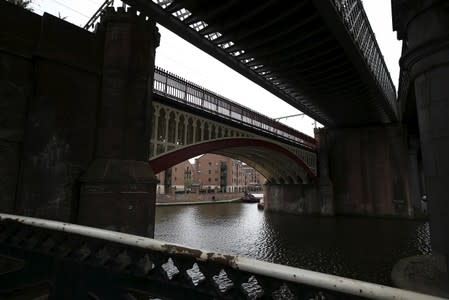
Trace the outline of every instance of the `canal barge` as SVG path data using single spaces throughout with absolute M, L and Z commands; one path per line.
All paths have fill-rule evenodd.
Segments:
M 242 198 L 241 197 L 242 202 L 251 203 L 258 203 L 260 199 L 264 198 L 263 197 L 263 194 L 247 193 L 246 192 Z

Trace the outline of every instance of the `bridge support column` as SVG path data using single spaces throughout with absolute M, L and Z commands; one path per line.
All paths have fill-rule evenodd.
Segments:
M 447 1 L 410 1 L 401 5 L 399 13 L 398 35 L 405 40 L 407 48 L 401 59 L 401 67 L 410 75 L 410 81 L 414 86 L 418 118 L 427 196 L 429 203 L 429 212 L 432 247 L 433 251 L 445 255 L 449 266 L 449 199 L 448 195 L 449 185 L 449 87 L 448 83 L 449 73 L 449 40 L 448 36 L 449 20 L 449 9 Z
M 326 145 L 329 157 L 329 176 L 333 186 L 335 214 L 347 214 L 381 216 L 398 216 L 409 217 L 413 214 L 409 190 L 407 132 L 404 128 L 399 126 L 388 126 L 342 129 L 319 129 L 327 132 L 319 134 L 326 137 L 326 142 L 334 141 Z M 323 164 L 319 170 L 323 172 Z
M 152 87 L 154 68 L 155 50 L 159 43 L 159 34 L 154 22 L 145 20 L 134 12 L 121 10 L 116 11 L 112 9 L 107 11 L 100 25 L 99 33 L 104 35 L 104 44 L 102 89 L 97 130 L 96 157 L 82 178 L 82 182 L 78 218 L 78 223 L 152 237 L 154 233 L 155 195 L 157 180 L 147 161 L 149 157 L 149 143 L 151 135 L 151 117 Z
M 318 195 L 321 206 L 321 214 L 326 215 L 334 215 L 334 204 L 333 185 L 330 179 L 329 174 L 329 148 L 330 138 L 325 130 L 315 129 L 315 135 L 317 138 L 319 147 L 318 151 L 319 161 L 319 171 L 318 176 L 319 191 Z
M 409 142 L 409 148 L 408 152 L 409 158 L 409 164 L 410 186 L 411 198 L 413 207 L 414 215 L 418 216 L 423 214 L 422 202 L 421 197 L 421 190 L 420 177 L 421 179 L 418 157 L 418 152 L 419 148 L 418 141 L 415 137 L 410 137 Z
M 294 214 L 320 214 L 321 210 L 320 203 L 316 199 L 318 192 L 315 185 L 295 184 L 266 184 L 264 188 L 264 194 L 265 210 L 270 211 L 282 212 Z

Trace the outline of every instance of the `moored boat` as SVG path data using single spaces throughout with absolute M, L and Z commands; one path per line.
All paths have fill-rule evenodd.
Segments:
M 260 199 L 257 205 L 257 206 L 259 210 L 263 210 L 264 208 L 264 199 L 262 199 L 264 198 Z
M 245 192 L 244 196 L 240 199 L 244 202 L 253 203 L 258 203 L 260 199 L 264 198 L 263 197 L 263 194 L 259 194 L 249 193 Z

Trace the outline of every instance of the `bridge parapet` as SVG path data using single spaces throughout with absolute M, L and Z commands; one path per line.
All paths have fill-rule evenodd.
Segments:
M 167 72 L 160 68 L 156 68 L 154 76 L 154 92 L 168 98 L 220 116 L 240 125 L 253 128 L 278 138 L 313 149 L 317 146 L 315 139 L 277 121 L 248 108 L 199 86 L 171 73 Z
M 161 69 L 155 69 L 153 91 L 157 96 L 152 103 L 153 109 L 153 130 L 150 148 L 150 163 L 156 172 L 162 171 L 161 167 L 171 167 L 166 163 L 172 160 L 173 165 L 180 162 L 180 157 L 187 159 L 207 152 L 211 152 L 239 159 L 253 166 L 271 182 L 283 182 L 298 183 L 316 179 L 317 171 L 316 144 L 315 139 L 259 113 L 207 90 L 199 86 Z M 185 158 L 183 152 L 187 152 L 191 155 Z
M 145 299 L 156 297 L 163 299 L 305 299 L 392 299 L 441 299 L 436 297 L 341 277 L 257 260 L 244 257 L 211 252 L 134 235 L 60 222 L 5 214 L 0 214 L 0 253 L 2 257 L 0 288 L 0 295 L 28 296 L 33 295 L 33 299 L 46 295 L 53 299 L 82 299 L 86 298 L 103 299 Z

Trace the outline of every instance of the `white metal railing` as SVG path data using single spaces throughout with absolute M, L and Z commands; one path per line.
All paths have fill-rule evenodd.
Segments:
M 312 149 L 316 148 L 316 143 L 315 139 L 288 126 L 239 104 L 209 91 L 180 77 L 170 73 L 156 66 L 154 76 L 153 91 L 168 98 L 200 109 L 215 114 L 232 121 L 252 128 L 257 128 L 258 130 L 288 141 L 293 142 Z
M 437 300 L 442 298 L 386 286 L 361 281 L 328 274 L 261 261 L 240 256 L 229 255 L 191 248 L 186 246 L 175 244 L 170 244 L 150 238 L 90 227 L 55 221 L 9 214 L 0 214 L 1 220 L 9 219 L 27 225 L 45 229 L 88 237 L 139 248 L 164 254 L 168 256 L 175 255 L 192 256 L 196 261 L 215 263 L 220 263 L 227 267 L 240 271 L 284 281 L 290 283 L 303 285 L 349 295 L 353 295 L 373 299 L 382 299 L 399 300 L 403 299 L 426 300 Z

